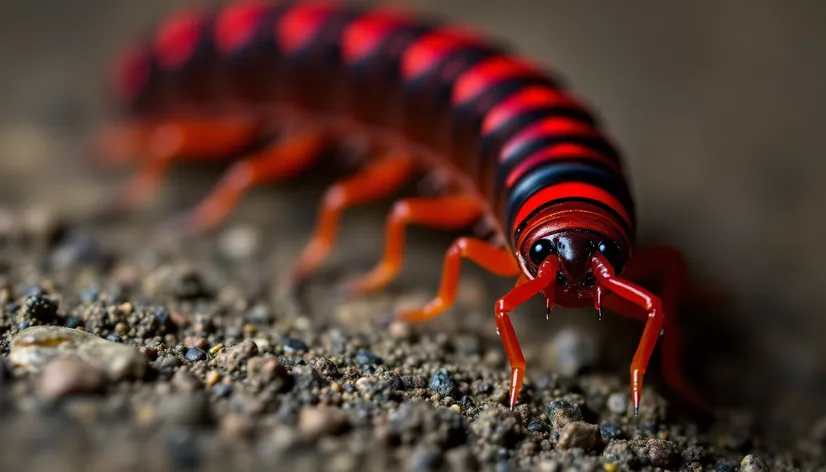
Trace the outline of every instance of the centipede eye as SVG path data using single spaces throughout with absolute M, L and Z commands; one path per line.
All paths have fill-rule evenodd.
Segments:
M 543 239 L 534 242 L 529 251 L 529 259 L 537 266 L 544 262 L 547 257 L 554 253 L 555 249 L 552 241 Z
M 597 246 L 597 251 L 604 256 L 610 263 L 615 265 L 617 262 L 620 254 L 619 248 L 617 244 L 611 241 L 601 241 Z

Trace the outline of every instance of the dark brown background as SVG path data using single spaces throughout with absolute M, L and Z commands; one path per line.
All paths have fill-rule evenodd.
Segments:
M 599 109 L 625 152 L 638 201 L 643 241 L 675 243 L 685 250 L 695 276 L 730 289 L 736 304 L 721 311 L 696 313 L 682 322 L 695 341 L 689 351 L 695 377 L 727 403 L 742 399 L 757 407 L 758 421 L 779 432 L 809 427 L 814 419 L 826 413 L 825 313 L 823 309 L 826 257 L 823 206 L 825 202 L 823 136 L 826 125 L 826 60 L 822 51 L 826 40 L 826 4 L 815 0 L 792 2 L 660 2 L 604 3 L 598 8 L 574 1 L 473 2 L 421 1 L 412 3 L 483 28 L 516 44 L 521 50 L 563 72 L 582 96 Z M 0 9 L 0 195 L 4 205 L 17 211 L 47 202 L 57 212 L 65 209 L 55 203 L 78 208 L 102 197 L 78 166 L 83 153 L 76 145 L 102 115 L 105 67 L 119 44 L 181 1 L 78 0 L 62 3 L 46 0 L 1 0 Z M 299 246 L 312 224 L 314 200 L 297 201 L 277 192 L 249 199 L 246 215 L 278 226 L 278 238 L 293 238 Z M 422 231 L 410 250 L 424 253 L 407 270 L 408 282 L 434 290 L 446 239 Z M 383 207 L 363 222 L 348 218 L 348 242 L 362 248 L 369 264 L 379 241 Z M 579 314 L 557 311 L 534 337 L 548 336 L 559 326 L 579 320 L 599 328 L 592 310 Z M 609 319 L 602 324 L 627 329 L 629 336 L 601 339 L 610 346 L 622 345 L 621 366 L 630 361 L 638 326 Z M 528 318 L 543 321 L 539 304 L 519 310 L 518 330 L 527 334 Z M 482 275 L 492 299 L 510 284 Z M 173 187 L 179 189 L 197 180 L 195 174 L 182 173 Z M 207 189 L 214 174 L 183 205 L 191 204 Z M 493 326 L 487 312 L 481 319 Z

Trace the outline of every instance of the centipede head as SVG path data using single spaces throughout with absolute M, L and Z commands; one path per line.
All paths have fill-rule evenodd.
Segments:
M 592 305 L 597 289 L 597 282 L 591 270 L 590 256 L 597 252 L 602 253 L 613 266 L 615 273 L 619 274 L 630 256 L 631 244 L 629 236 L 614 216 L 602 208 L 585 202 L 565 202 L 550 205 L 541 209 L 523 223 L 514 236 L 515 246 L 519 252 L 518 259 L 522 271 L 529 280 L 535 278 L 542 263 L 552 257 L 558 259 L 558 268 L 554 282 L 543 291 L 550 305 L 554 304 L 568 308 L 577 308 Z

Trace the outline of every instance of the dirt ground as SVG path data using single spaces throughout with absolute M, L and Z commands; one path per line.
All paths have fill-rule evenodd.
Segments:
M 729 291 L 727 306 L 694 308 L 680 313 L 687 369 L 692 381 L 720 405 L 719 417 L 707 419 L 681 406 L 661 383 L 657 361 L 652 366 L 639 418 L 629 413 L 626 372 L 641 326 L 609 315 L 600 322 L 593 310 L 555 310 L 546 322 L 541 300 L 534 300 L 513 314 L 528 363 L 528 381 L 515 414 L 504 408 L 508 367 L 489 308 L 512 285 L 465 263 L 458 307 L 434 322 L 414 328 L 380 322 L 394 308 L 424 303 L 437 289 L 442 254 L 454 235 L 411 229 L 402 277 L 384 292 L 344 302 L 330 295 L 335 285 L 368 269 L 379 257 L 387 202 L 347 213 L 339 249 L 298 300 L 284 296 L 284 278 L 313 225 L 316 203 L 331 175 L 254 191 L 220 231 L 195 239 L 162 238 L 161 222 L 198 202 L 220 175 L 221 167 L 177 169 L 148 209 L 107 224 L 83 222 L 81 217 L 123 183 L 128 174 L 91 168 L 84 141 L 105 118 L 104 71 L 117 46 L 180 2 L 76 1 L 61 10 L 46 2 L 2 0 L 0 13 L 0 240 L 0 466 L 5 470 L 254 470 L 278 466 L 304 470 L 749 470 L 826 470 L 826 373 L 822 292 L 826 258 L 819 132 L 824 122 L 826 64 L 821 55 L 826 7 L 815 1 L 785 5 L 720 3 L 604 5 L 598 10 L 573 1 L 555 2 L 414 2 L 418 6 L 491 31 L 563 72 L 579 94 L 599 109 L 625 153 L 639 206 L 642 244 L 672 243 L 684 249 L 696 279 Z

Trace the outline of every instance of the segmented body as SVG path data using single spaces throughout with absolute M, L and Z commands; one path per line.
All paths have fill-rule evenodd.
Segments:
M 294 4 L 238 3 L 217 11 L 189 10 L 176 15 L 160 26 L 154 38 L 135 47 L 120 67 L 117 85 L 128 111 L 140 117 L 187 113 L 222 113 L 239 106 L 265 113 L 268 105 L 294 106 L 313 113 L 347 117 L 374 128 L 384 129 L 427 149 L 443 161 L 430 164 L 451 166 L 473 185 L 479 197 L 485 200 L 504 234 L 512 234 L 536 208 L 561 200 L 587 200 L 607 208 L 623 225 L 631 242 L 635 225 L 633 201 L 619 161 L 619 152 L 599 128 L 592 113 L 562 87 L 559 78 L 516 56 L 505 47 L 468 30 L 421 19 L 389 8 L 359 9 L 350 5 L 299 2 Z
M 353 132 L 366 135 L 376 148 L 362 173 L 333 185 L 324 198 L 315 234 L 299 259 L 295 273 L 298 280 L 320 264 L 332 247 L 343 208 L 383 198 L 399 188 L 414 168 L 440 170 L 450 178 L 449 190 L 443 199 L 408 199 L 397 203 L 388 219 L 386 254 L 374 270 L 349 287 L 354 294 L 381 288 L 395 276 L 401 264 L 406 224 L 459 229 L 481 219 L 493 226 L 494 243 L 462 237 L 447 251 L 439 295 L 423 308 L 400 315 L 407 321 L 425 321 L 453 305 L 461 258 L 467 258 L 502 276 L 520 276 L 519 284 L 496 303 L 496 323 L 512 366 L 511 408 L 521 388 L 525 363 L 507 313 L 540 291 L 552 306 L 580 307 L 593 304 L 645 322 L 643 336 L 631 366 L 631 386 L 635 408 L 639 405 L 643 374 L 660 333 L 665 329 L 666 378 L 685 398 L 697 405 L 704 403 L 681 376 L 673 312 L 686 280 L 684 263 L 676 250 L 655 249 L 632 256 L 636 224 L 634 204 L 618 150 L 605 134 L 594 114 L 562 84 L 560 77 L 519 56 L 501 43 L 473 31 L 392 8 L 317 2 L 279 3 L 244 1 L 211 10 L 194 8 L 180 11 L 161 24 L 149 38 L 130 47 L 115 67 L 114 86 L 128 117 L 126 131 L 114 141 L 130 152 L 147 154 L 143 170 L 126 193 L 128 202 L 148 190 L 174 158 L 189 153 L 218 158 L 240 149 L 261 131 L 258 122 L 294 120 L 318 124 L 325 131 L 301 133 L 239 162 L 186 221 L 201 230 L 220 222 L 249 186 L 286 178 L 312 163 L 321 141 Z M 663 300 L 620 276 L 663 278 Z

